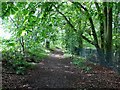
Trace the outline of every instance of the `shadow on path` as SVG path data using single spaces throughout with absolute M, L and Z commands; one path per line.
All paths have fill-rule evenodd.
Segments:
M 39 89 L 41 90 L 41 88 L 120 88 L 120 76 L 118 75 L 114 72 L 110 70 L 97 65 L 94 65 L 89 63 L 87 64 L 93 68 L 92 72 L 86 73 L 80 68 L 78 68 L 71 63 L 72 59 L 70 57 L 66 58 L 65 59 L 63 52 L 59 49 L 55 49 L 57 50 L 53 50 L 51 54 L 46 58 L 42 61 L 38 63 L 36 68 L 28 73 L 28 75 L 17 77 L 19 76 L 14 75 L 10 75 L 10 77 L 14 77 L 12 78 L 13 79 L 9 78 L 9 86 L 8 87 L 8 83 L 5 84 L 4 87 L 6 84 L 6 87 L 15 88 L 33 89 Z M 22 81 L 21 79 L 22 77 Z
M 74 87 L 74 83 L 73 82 L 77 80 L 78 77 L 79 79 L 80 75 L 75 74 L 75 72 L 77 68 L 72 65 L 71 63 L 71 59 L 69 58 L 64 58 L 63 52 L 59 49 L 54 50 L 56 51 L 52 51 L 52 53 L 44 60 L 38 64 L 36 70 L 32 71 L 31 73 L 31 77 L 29 77 L 29 78 L 26 82 L 26 83 L 29 82 L 28 85 L 25 85 L 30 88 L 30 87 L 33 88 L 72 88 Z

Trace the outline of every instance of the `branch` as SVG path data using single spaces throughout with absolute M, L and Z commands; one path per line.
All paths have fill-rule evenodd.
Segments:
M 59 11 L 55 5 L 53 6 L 56 8 L 57 12 L 61 14 L 65 19 L 69 25 L 73 28 L 75 32 L 77 31 L 68 19 L 63 13 Z
M 97 2 L 94 2 L 97 9 L 98 13 L 100 12 L 100 8 Z
M 75 4 L 77 3 L 83 10 L 84 8 L 84 10 L 87 14 L 89 18 L 89 21 L 91 25 L 92 31 L 93 35 L 92 33 L 94 40 L 94 45 L 99 48 L 97 36 L 93 22 L 92 18 L 89 13 L 87 9 L 87 8 L 82 5 L 80 4 L 82 3 L 76 2 L 71 2 Z
M 17 28 L 18 30 L 19 27 L 11 17 L 10 18 Z
M 53 6 L 56 8 L 57 12 L 61 14 L 65 19 L 67 22 L 76 33 L 77 31 L 71 23 L 63 13 L 59 11 L 55 5 Z M 93 45 L 96 45 L 94 43 L 83 35 L 80 36 L 86 41 Z
M 90 40 L 83 35 L 80 36 L 86 41 L 95 46 L 95 44 Z

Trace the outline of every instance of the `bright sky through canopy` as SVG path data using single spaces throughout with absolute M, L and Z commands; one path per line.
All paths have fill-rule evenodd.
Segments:
M 5 31 L 2 24 L 2 19 L 0 17 L 0 37 L 6 39 L 10 39 L 11 35 L 10 33 Z

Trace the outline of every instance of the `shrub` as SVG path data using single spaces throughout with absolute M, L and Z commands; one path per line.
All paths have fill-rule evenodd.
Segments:
M 85 65 L 86 60 L 85 59 L 80 57 L 81 58 L 73 58 L 73 64 L 77 66 L 79 68 L 80 68 L 86 72 L 87 72 L 91 71 L 92 67 L 89 67 Z
M 21 75 L 25 74 L 28 69 L 33 67 L 33 65 L 32 64 L 28 62 L 24 59 L 22 54 L 18 52 L 6 51 L 8 52 L 3 51 L 3 61 L 2 59 L 3 64 L 2 62 L 3 66 L 4 66 L 8 69 L 12 70 L 17 74 L 23 74 Z

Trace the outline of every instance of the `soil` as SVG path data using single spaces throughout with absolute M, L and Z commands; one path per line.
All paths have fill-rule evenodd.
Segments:
M 105 88 L 109 89 L 112 88 L 116 89 L 120 89 L 120 75 L 110 69 L 97 65 L 95 65 L 89 62 L 86 62 L 85 65 L 92 67 L 92 70 L 89 72 L 85 72 L 80 68 L 77 67 L 70 62 L 72 61 L 71 57 L 65 58 L 63 52 L 59 49 L 52 51 L 52 52 L 49 56 L 42 61 L 38 63 L 37 64 L 36 68 L 32 70 L 29 70 L 27 74 L 25 75 L 18 75 L 11 73 L 4 68 L 3 67 L 2 81 L 2 85 L 4 89 L 8 89 L 6 88 L 13 89 L 19 89 L 17 88 L 26 89 L 39 89 L 41 90 L 45 88 L 83 88 Z

